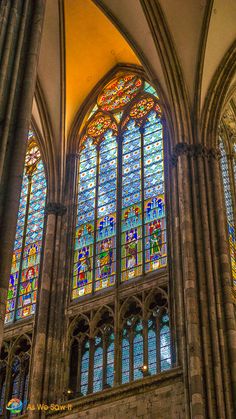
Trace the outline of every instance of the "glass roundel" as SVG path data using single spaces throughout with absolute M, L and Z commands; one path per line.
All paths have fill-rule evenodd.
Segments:
M 117 112 L 103 112 L 99 100 L 87 123 L 81 138 L 78 177 L 78 189 L 76 209 L 76 225 L 74 237 L 74 251 L 72 293 L 72 300 L 111 287 L 118 281 L 124 282 L 140 276 L 145 278 L 145 274 L 164 268 L 167 263 L 164 173 L 163 146 L 163 129 L 161 119 L 161 113 L 156 92 L 145 80 L 133 75 L 123 75 L 116 79 L 117 85 L 123 84 L 125 79 L 133 83 L 140 79 L 138 95 L 125 97 L 125 88 L 114 93 L 114 102 L 124 95 L 124 103 L 128 104 L 122 110 L 118 107 Z M 101 93 L 109 97 L 113 80 Z
M 107 84 L 99 96 L 98 95 L 97 103 L 100 108 L 105 111 L 114 111 L 123 108 L 138 94 L 141 89 L 143 84 L 142 79 L 138 76 L 134 74 L 127 74 L 115 78 Z

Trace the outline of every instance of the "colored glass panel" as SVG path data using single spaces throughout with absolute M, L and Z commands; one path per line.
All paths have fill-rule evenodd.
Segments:
M 163 314 L 161 321 L 160 334 L 160 357 L 161 371 L 166 370 L 171 368 L 171 348 L 170 333 L 169 322 L 169 318 L 167 314 Z
M 226 212 L 228 227 L 228 232 L 230 251 L 231 261 L 232 275 L 235 286 L 236 286 L 236 239 L 235 224 L 233 208 L 233 201 L 231 191 L 230 179 L 229 174 L 229 170 L 226 152 L 224 143 L 220 138 L 219 146 L 221 154 L 221 161 L 220 159 L 223 184 L 224 194 L 225 200 Z
M 95 206 L 96 195 L 97 159 L 97 151 L 92 139 L 88 138 L 83 144 L 82 150 L 80 154 L 79 175 L 77 215 L 77 222 L 74 241 L 74 261 L 73 270 L 72 293 L 72 299 L 74 299 L 92 293 L 93 254 L 94 234 Z
M 94 356 L 93 377 L 93 392 L 96 392 L 102 390 L 103 384 L 103 354 L 102 339 L 99 335 L 95 338 L 94 347 L 95 345 Z
M 128 104 L 137 94 L 141 88 L 143 83 L 141 79 L 137 75 L 131 74 L 126 75 L 117 77 L 107 84 L 99 96 L 97 102 L 100 108 L 106 111 L 113 111 L 122 108 Z
M 133 370 L 133 376 L 134 380 L 138 379 L 143 377 L 142 371 L 141 369 L 143 365 L 143 326 L 141 320 L 136 323 L 134 330 L 133 349 L 133 365 L 134 363 Z
M 157 344 L 156 329 L 155 320 L 152 318 L 148 320 L 148 370 L 151 375 L 156 374 L 157 372 Z
M 122 384 L 127 383 L 130 381 L 130 348 L 129 337 L 127 329 L 123 329 L 122 346 Z
M 113 386 L 114 380 L 114 335 L 115 334 L 111 333 L 108 338 L 107 355 L 107 359 L 106 378 L 106 384 L 110 386 Z
M 44 213 L 47 187 L 43 164 L 41 159 L 39 150 L 34 138 L 32 131 L 29 131 L 28 148 L 25 161 L 25 167 L 22 185 L 20 202 L 18 214 L 15 240 L 9 285 L 5 323 L 10 323 L 15 320 L 19 320 L 35 314 L 36 306 L 39 271 L 43 233 Z
M 87 339 L 83 342 L 82 349 L 81 363 L 80 378 L 80 392 L 84 395 L 86 395 L 88 391 L 88 384 L 89 364 L 89 342 Z

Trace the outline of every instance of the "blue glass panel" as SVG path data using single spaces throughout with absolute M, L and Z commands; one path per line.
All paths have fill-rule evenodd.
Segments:
M 172 368 L 171 367 L 171 347 L 170 334 L 169 323 L 169 319 L 167 314 L 166 314 L 162 316 L 162 319 L 160 331 L 160 353 L 161 367 L 161 371 Z
M 134 380 L 144 377 L 143 376 L 141 369 L 140 369 L 143 365 L 143 340 L 142 329 L 143 329 L 141 321 L 136 324 L 135 329 L 135 334 L 133 342 L 133 356 L 134 370 L 133 372 Z
M 122 384 L 127 383 L 129 382 L 130 378 L 130 346 L 129 341 L 126 330 L 125 329 L 123 333 L 122 346 Z
M 154 320 L 150 319 L 148 322 L 148 370 L 151 375 L 156 374 L 157 372 L 157 357 L 156 338 L 156 329 L 155 325 Z
M 88 390 L 88 382 L 89 362 L 89 342 L 90 341 L 86 340 L 83 345 L 81 361 L 81 375 L 80 392 L 84 395 L 86 395 Z
M 113 386 L 114 380 L 114 334 L 112 333 L 109 338 L 109 344 L 107 348 L 107 364 L 106 379 L 106 383 L 111 386 Z
M 93 391 L 96 392 L 102 390 L 103 386 L 103 354 L 102 341 L 100 337 L 98 338 L 99 337 L 95 338 L 95 342 L 94 361 L 93 380 Z

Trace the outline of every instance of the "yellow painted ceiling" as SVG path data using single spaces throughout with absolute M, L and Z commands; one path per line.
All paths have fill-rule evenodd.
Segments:
M 65 32 L 66 88 L 66 134 L 68 133 L 77 111 L 84 100 L 99 80 L 111 69 L 118 63 L 124 63 L 141 65 L 135 54 L 128 44 L 119 32 L 108 19 L 91 0 L 65 0 Z

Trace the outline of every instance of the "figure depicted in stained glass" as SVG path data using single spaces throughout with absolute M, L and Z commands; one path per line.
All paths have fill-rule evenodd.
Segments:
M 99 277 L 99 278 L 104 279 L 108 278 L 111 274 L 112 268 L 112 254 L 113 256 L 112 242 L 111 238 L 106 238 L 108 239 L 103 240 L 100 245 L 100 252 L 98 256 Z
M 36 264 L 37 253 L 38 249 L 36 244 L 33 244 L 28 251 L 28 266 L 32 266 L 32 265 Z
M 78 253 L 78 262 L 77 267 L 78 273 L 77 277 L 78 281 L 78 286 L 82 286 L 86 284 L 87 284 L 88 280 L 87 277 L 87 273 L 91 271 L 91 269 L 89 257 L 89 248 L 88 246 L 84 246 Z
M 159 266 L 159 260 L 161 257 L 161 246 L 162 242 L 161 233 L 161 224 L 160 220 L 155 220 L 154 222 L 150 223 L 149 227 L 150 237 L 150 258 L 152 262 L 152 269 L 157 269 Z
M 88 245 L 92 243 L 93 241 L 93 226 L 90 224 L 88 224 L 78 229 L 77 237 L 78 241 L 78 247 L 80 248 L 86 245 Z
M 126 233 L 126 242 L 125 246 L 126 252 L 126 267 L 129 271 L 128 272 L 128 276 L 132 278 L 135 274 L 135 269 L 133 269 L 137 266 L 138 258 L 138 236 L 137 229 L 132 229 Z
M 124 218 L 125 222 L 124 225 L 125 229 L 129 229 L 133 227 L 133 228 L 139 226 L 141 221 L 140 216 L 140 207 L 134 205 L 126 210 L 125 210 L 124 214 Z

